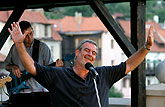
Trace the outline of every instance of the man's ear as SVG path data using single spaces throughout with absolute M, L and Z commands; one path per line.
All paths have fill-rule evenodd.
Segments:
M 80 49 L 76 49 L 75 53 L 76 51 L 75 56 L 77 56 L 80 51 L 78 50 Z

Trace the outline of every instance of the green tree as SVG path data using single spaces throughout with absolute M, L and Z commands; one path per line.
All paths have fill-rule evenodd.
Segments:
M 64 7 L 60 7 L 52 9 L 52 12 L 45 12 L 46 17 L 49 19 L 59 19 L 64 17 L 65 16 L 74 16 L 75 14 L 75 12 L 83 13 L 81 14 L 85 17 L 91 17 L 94 13 L 94 12 L 90 6 L 89 5 L 85 5 L 83 6 L 74 6 Z M 126 16 L 130 16 L 130 12 L 128 11 L 130 11 L 129 4 L 127 3 L 115 3 L 111 4 L 106 4 L 107 9 L 109 10 L 111 14 L 118 13 L 122 13 Z
M 76 11 L 77 12 L 82 13 L 82 16 L 87 17 L 93 16 L 91 15 L 95 13 L 94 12 L 89 5 L 84 5 L 82 6 L 76 6 L 62 7 L 54 8 L 53 7 L 52 12 L 45 12 L 46 17 L 49 19 L 60 19 L 64 17 L 65 16 L 74 16 Z M 164 16 L 165 10 L 165 2 L 162 0 L 159 1 L 155 0 L 148 0 L 146 3 L 146 20 L 153 20 L 153 16 L 156 15 L 160 16 L 159 17 L 159 22 L 164 22 L 165 18 L 165 14 Z M 105 4 L 111 15 L 117 13 L 122 13 L 124 15 L 123 18 L 130 18 L 130 3 L 128 2 L 123 2 L 121 3 L 109 3 Z
M 90 17 L 94 12 L 90 7 L 89 5 L 84 5 L 86 6 L 75 6 L 64 8 L 66 9 L 63 13 L 64 15 L 75 16 L 75 12 L 83 13 L 81 14 L 85 17 Z
M 50 19 L 60 19 L 64 17 L 65 16 L 75 16 L 75 12 L 83 13 L 82 14 L 82 16 L 86 17 L 90 17 L 94 12 L 89 5 L 84 5 L 86 6 L 76 6 L 62 7 L 52 9 L 52 12 L 46 12 L 44 13 L 47 18 Z
M 128 16 L 129 18 L 130 14 L 130 7 L 129 3 L 112 3 L 110 4 L 106 4 L 107 9 L 108 9 L 111 14 L 120 13 L 122 13 L 124 16 Z
M 117 89 L 113 86 L 112 86 L 109 93 L 109 97 L 117 97 L 122 98 L 123 96 L 123 94 L 121 92 L 117 91 Z
M 158 1 L 154 0 L 155 1 L 147 1 L 146 6 L 146 20 L 153 20 L 154 15 L 158 15 L 159 17 L 159 22 L 162 22 L 160 23 L 164 22 L 165 18 L 164 13 L 165 15 L 165 9 L 164 11 L 165 6 L 165 2 L 162 0 Z

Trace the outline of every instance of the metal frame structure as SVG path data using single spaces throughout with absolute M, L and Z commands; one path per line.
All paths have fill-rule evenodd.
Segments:
M 43 8 L 47 9 L 57 7 L 71 6 L 82 5 L 90 5 L 91 7 L 95 12 L 112 35 L 126 55 L 129 57 L 134 53 L 141 47 L 142 47 L 145 41 L 145 16 L 146 0 L 21 0 L 23 1 L 17 0 L 1 0 L 0 3 L 0 11 L 11 10 L 13 10 L 13 12 L 9 18 L 7 22 L 3 28 L 0 34 L 0 50 L 9 36 L 9 33 L 7 29 L 10 28 L 11 23 L 13 22 L 17 22 L 23 13 L 25 9 L 30 9 Z M 132 72 L 131 77 L 131 106 L 134 107 L 146 107 L 146 103 L 145 80 L 145 71 L 144 60 L 141 65 Z M 107 9 L 105 5 L 105 3 L 120 3 L 122 2 L 126 2 L 130 3 L 131 15 L 131 42 L 129 41 L 120 27 L 113 18 L 112 16 Z

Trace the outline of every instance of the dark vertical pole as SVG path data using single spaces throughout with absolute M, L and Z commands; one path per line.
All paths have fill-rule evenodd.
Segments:
M 140 1 L 136 0 L 131 0 L 130 4 L 131 6 L 131 42 L 135 48 L 137 50 L 143 46 L 145 41 L 145 14 L 146 0 Z M 145 65 L 144 60 L 131 74 L 131 106 L 134 107 L 146 107 L 146 96 L 145 79 Z

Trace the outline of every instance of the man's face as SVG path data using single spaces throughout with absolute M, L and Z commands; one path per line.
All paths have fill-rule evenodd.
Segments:
M 79 61 L 77 62 L 83 65 L 84 65 L 88 62 L 90 62 L 92 65 L 94 63 L 97 53 L 97 47 L 93 44 L 86 42 L 88 43 L 84 43 L 82 47 L 81 52 L 80 50 L 76 50 L 76 57 L 77 57 L 76 61 Z
M 33 31 L 31 27 L 30 27 L 26 29 L 25 29 L 23 33 L 25 33 L 27 30 L 29 32 L 26 36 L 24 40 L 24 43 L 26 47 L 32 46 L 31 45 L 33 41 Z

